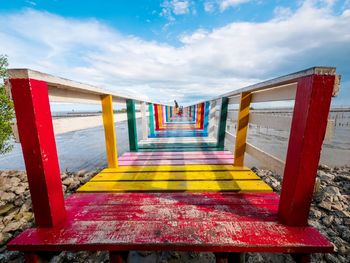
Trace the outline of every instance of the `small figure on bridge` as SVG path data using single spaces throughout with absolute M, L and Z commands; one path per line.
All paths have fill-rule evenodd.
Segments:
M 176 114 L 179 114 L 179 106 L 176 100 L 174 100 L 175 106 L 175 110 Z

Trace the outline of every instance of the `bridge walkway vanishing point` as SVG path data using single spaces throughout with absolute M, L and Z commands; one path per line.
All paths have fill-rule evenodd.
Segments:
M 338 95 L 339 79 L 334 68 L 315 67 L 254 85 L 219 96 L 213 99 L 184 107 L 182 116 L 171 106 L 123 96 L 87 85 L 26 69 L 10 69 L 7 85 L 14 102 L 17 122 L 18 138 L 22 145 L 35 217 L 36 228 L 26 230 L 8 243 L 8 249 L 24 251 L 27 262 L 39 262 L 47 253 L 56 251 L 109 250 L 111 262 L 122 262 L 127 252 L 133 250 L 211 251 L 215 253 L 217 262 L 241 262 L 243 252 L 272 252 L 289 253 L 299 262 L 309 262 L 311 253 L 333 253 L 333 245 L 316 229 L 308 225 L 307 220 L 313 193 L 322 142 L 332 128 L 332 123 L 327 121 L 332 96 Z M 54 135 L 65 132 L 93 126 L 93 122 L 90 116 L 82 123 L 59 127 L 51 115 L 50 102 L 81 103 L 101 103 L 108 166 L 64 201 Z M 248 123 L 263 124 L 283 129 L 290 128 L 288 152 L 284 162 L 247 142 Z M 256 103 L 283 100 L 296 100 L 292 118 L 272 116 L 269 120 L 263 120 L 256 115 L 249 115 L 250 103 Z M 243 165 L 245 153 L 253 156 L 284 176 L 280 196 L 276 193 L 251 170 Z M 130 151 L 118 157 L 113 110 L 113 103 L 126 103 Z M 136 110 L 141 111 L 142 123 L 142 139 L 137 139 Z M 226 132 L 227 122 L 236 121 L 236 135 Z M 225 139 L 236 142 L 233 152 L 225 150 Z M 238 116 L 230 116 L 228 106 L 238 104 Z

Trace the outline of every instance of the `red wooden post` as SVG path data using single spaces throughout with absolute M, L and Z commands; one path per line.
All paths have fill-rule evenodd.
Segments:
M 52 227 L 65 218 L 65 208 L 58 160 L 49 101 L 47 84 L 45 82 L 31 79 L 10 79 L 12 93 L 15 109 L 20 140 L 24 157 L 35 219 L 37 226 L 42 227 Z
M 315 182 L 322 144 L 324 139 L 335 77 L 334 75 L 312 75 L 299 79 L 297 89 L 288 148 L 279 206 L 279 218 L 282 223 L 292 226 L 306 226 Z
M 109 259 L 110 263 L 122 263 L 127 262 L 128 255 L 128 251 L 109 251 Z
M 25 254 L 24 252 L 25 263 L 39 263 L 43 262 L 43 261 L 39 255 L 40 254 L 38 254 L 34 252 L 26 252 Z

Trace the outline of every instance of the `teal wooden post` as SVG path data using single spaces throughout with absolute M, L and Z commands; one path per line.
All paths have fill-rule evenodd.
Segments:
M 224 149 L 224 145 L 226 128 L 226 124 L 228 108 L 228 103 L 229 99 L 227 97 L 223 97 L 222 100 L 220 118 L 218 130 L 217 145 L 218 148 L 220 148 Z
M 138 147 L 137 130 L 136 121 L 135 104 L 134 100 L 130 99 L 127 99 L 126 101 L 127 111 L 128 127 L 129 143 L 129 147 L 130 151 L 134 152 L 138 151 Z
M 155 132 L 154 127 L 154 117 L 153 108 L 153 104 L 149 103 L 151 104 L 148 104 L 149 108 L 149 133 L 150 137 L 153 137 Z

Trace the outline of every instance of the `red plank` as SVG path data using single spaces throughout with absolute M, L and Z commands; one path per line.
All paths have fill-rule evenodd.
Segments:
M 313 75 L 300 79 L 298 83 L 290 135 L 282 186 L 281 199 L 279 210 L 279 217 L 282 223 L 292 226 L 302 226 L 307 225 L 308 216 L 312 197 L 319 159 L 326 128 L 335 76 L 321 75 Z
M 272 193 L 262 194 L 215 193 L 210 194 L 173 193 L 161 194 L 102 194 L 76 194 L 67 199 L 67 220 L 60 225 L 50 229 L 46 228 L 30 229 L 25 231 L 8 244 L 8 249 L 29 251 L 44 250 L 50 251 L 71 250 L 106 250 L 115 251 L 138 250 L 168 250 L 191 251 L 236 252 L 271 252 L 304 253 L 331 252 L 333 247 L 314 227 L 290 227 L 277 223 L 277 210 L 278 196 Z M 212 205 L 217 200 L 231 205 Z M 132 205 L 122 203 L 121 200 L 128 200 Z M 161 204 L 153 207 L 149 204 Z M 100 204 L 105 200 L 105 205 Z
M 74 250 L 112 250 L 116 251 L 135 250 L 161 250 L 194 251 L 233 252 L 262 252 L 307 253 L 333 252 L 333 245 L 328 241 L 314 227 L 289 227 L 273 222 L 223 222 L 207 221 L 203 222 L 171 221 L 97 221 L 75 222 L 71 225 L 64 228 L 56 227 L 52 229 L 42 228 L 26 230 L 8 244 L 7 248 L 11 250 L 46 250 L 51 251 Z
M 59 167 L 50 109 L 47 86 L 45 82 L 31 79 L 10 79 L 12 93 L 15 109 L 18 128 L 25 163 L 35 218 L 36 224 L 41 227 L 50 227 L 55 225 L 59 222 L 64 219 L 65 215 L 64 201 Z
M 233 159 L 209 159 L 205 160 L 197 159 L 190 160 L 192 159 L 187 159 L 185 160 L 144 160 L 136 161 L 138 160 L 132 161 L 127 161 L 121 160 L 118 162 L 119 166 L 142 166 L 163 165 L 178 165 L 201 164 L 205 165 L 210 164 L 231 164 L 233 163 Z

